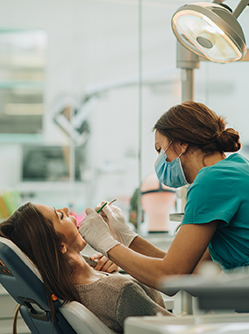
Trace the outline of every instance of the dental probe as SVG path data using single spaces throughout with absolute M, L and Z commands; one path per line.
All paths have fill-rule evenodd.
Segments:
M 117 200 L 115 199 L 114 199 L 107 204 L 109 205 L 115 202 Z
M 116 199 L 113 199 L 113 200 L 108 203 L 109 202 L 106 202 L 95 212 L 100 213 L 103 208 L 108 204 L 109 205 L 116 201 Z
M 99 213 L 100 213 L 100 212 L 108 203 L 109 202 L 106 202 L 95 212 Z
M 98 213 L 102 210 L 104 206 L 108 204 L 109 205 L 116 201 L 116 199 L 113 199 L 113 200 L 108 203 L 109 202 L 106 202 L 100 207 L 101 208 L 96 211 Z M 77 228 L 79 229 L 81 225 L 82 221 L 81 221 L 77 223 Z

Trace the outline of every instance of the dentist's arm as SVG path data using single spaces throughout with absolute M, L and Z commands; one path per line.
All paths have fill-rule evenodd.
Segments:
M 111 235 L 108 226 L 101 216 L 89 208 L 86 210 L 87 216 L 83 221 L 79 230 L 84 239 L 94 248 L 107 256 L 126 272 L 147 285 L 157 288 L 158 281 L 162 278 L 168 275 L 187 274 L 191 274 L 203 255 L 217 227 L 218 222 L 214 221 L 206 224 L 194 225 L 188 224 L 181 227 L 173 241 L 169 250 L 163 258 L 158 258 L 146 256 L 138 253 L 118 242 Z
M 140 236 L 137 236 L 132 242 L 129 246 L 129 248 L 138 253 L 148 256 L 158 258 L 164 258 L 166 254 L 167 253 L 163 251 L 155 246 L 145 239 Z
M 106 205 L 103 209 L 101 213 L 102 217 L 107 223 L 110 229 L 112 236 L 121 243 L 135 251 L 144 255 L 153 257 L 162 258 L 167 254 L 155 246 L 148 241 L 138 235 L 138 234 L 131 230 L 126 221 L 122 211 L 120 208 L 114 205 Z
M 204 254 L 211 239 L 217 227 L 218 221 L 214 221 L 206 224 L 194 225 L 183 225 L 178 232 L 171 245 L 166 255 L 163 259 L 155 258 L 142 255 L 127 248 L 120 244 L 114 247 L 108 251 L 108 257 L 125 271 L 143 283 L 158 289 L 158 283 L 160 279 L 169 275 L 190 274 L 192 273 Z

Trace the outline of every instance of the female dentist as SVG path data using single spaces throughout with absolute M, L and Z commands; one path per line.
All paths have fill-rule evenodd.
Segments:
M 222 269 L 231 269 L 249 265 L 249 161 L 237 153 L 226 156 L 224 152 L 237 152 L 241 146 L 238 132 L 231 128 L 226 128 L 226 122 L 203 104 L 189 101 L 173 107 L 160 117 L 154 127 L 155 133 L 155 147 L 159 155 L 155 164 L 155 169 L 159 180 L 167 186 L 177 188 L 191 183 L 187 196 L 184 216 L 181 226 L 167 253 L 159 249 L 129 229 L 121 210 L 113 205 L 107 205 L 102 211 L 102 216 L 90 207 L 86 209 L 87 217 L 83 220 L 80 231 L 84 239 L 94 248 L 110 258 L 114 262 L 128 273 L 143 283 L 156 288 L 160 279 L 168 275 L 187 274 L 193 273 L 199 263 L 208 257 L 220 265 Z

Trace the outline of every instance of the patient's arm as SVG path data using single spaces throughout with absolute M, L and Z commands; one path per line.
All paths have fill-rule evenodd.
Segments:
M 145 239 L 139 236 L 137 236 L 132 242 L 129 247 L 130 248 L 134 251 L 141 254 L 152 257 L 160 258 L 164 258 L 166 254 L 167 253 L 163 251 L 155 246 Z

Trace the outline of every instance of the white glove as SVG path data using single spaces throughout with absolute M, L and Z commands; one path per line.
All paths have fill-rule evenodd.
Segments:
M 96 250 L 100 252 L 108 258 L 107 252 L 115 246 L 121 243 L 116 240 L 114 240 L 110 233 L 109 227 L 99 214 L 94 210 L 88 207 L 85 211 L 87 215 L 81 223 L 79 230 L 80 233 L 86 242 Z
M 112 236 L 121 243 L 126 246 L 129 247 L 134 238 L 138 235 L 138 234 L 131 230 L 126 221 L 123 214 L 121 209 L 111 204 L 112 205 L 106 205 L 102 210 L 107 218 L 107 222 L 109 226 Z

